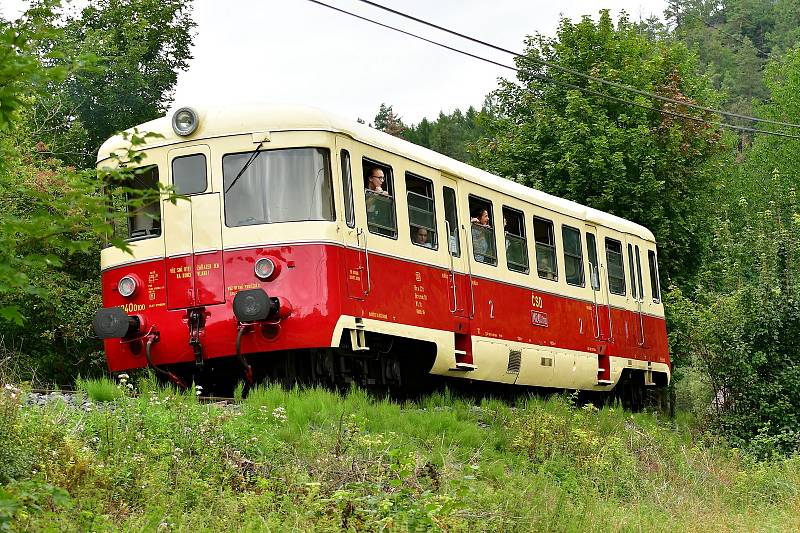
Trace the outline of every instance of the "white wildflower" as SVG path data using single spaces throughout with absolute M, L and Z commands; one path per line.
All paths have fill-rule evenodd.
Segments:
M 285 422 L 288 418 L 286 414 L 286 411 L 284 407 L 277 407 L 272 411 L 272 415 L 277 421 L 281 422 Z

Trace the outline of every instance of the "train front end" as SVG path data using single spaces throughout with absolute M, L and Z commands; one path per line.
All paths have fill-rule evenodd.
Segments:
M 258 363 L 248 354 L 329 348 L 339 314 L 340 277 L 339 265 L 331 154 L 335 137 L 309 115 L 284 109 L 256 111 L 257 115 L 231 112 L 196 111 L 185 107 L 169 117 L 155 120 L 105 142 L 98 156 L 98 167 L 118 167 L 132 148 L 138 149 L 133 178 L 126 185 L 128 194 L 112 200 L 125 222 L 114 229 L 130 250 L 108 246 L 101 253 L 103 308 L 97 311 L 93 327 L 103 340 L 109 369 L 114 372 L 150 366 L 165 378 L 184 386 L 201 371 L 213 376 L 220 393 L 240 376 L 251 382 Z M 128 200 L 132 189 L 153 190 L 160 186 L 173 189 L 160 192 L 158 199 L 140 204 Z M 131 146 L 131 136 L 148 132 L 143 145 Z

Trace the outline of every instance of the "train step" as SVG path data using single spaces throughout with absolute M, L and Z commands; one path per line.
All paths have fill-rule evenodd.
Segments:
M 613 384 L 613 381 L 611 380 L 602 379 L 598 379 L 597 382 L 598 385 L 608 385 Z
M 461 363 L 457 362 L 454 368 L 448 369 L 452 371 L 471 372 L 477 369 L 477 365 L 466 363 Z

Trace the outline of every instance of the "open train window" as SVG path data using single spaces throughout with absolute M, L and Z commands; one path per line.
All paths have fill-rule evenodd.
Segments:
M 557 281 L 558 279 L 556 256 L 556 246 L 555 242 L 553 222 L 549 220 L 537 217 L 534 217 L 533 222 L 537 268 L 537 273 L 540 278 Z
M 460 257 L 460 239 L 455 190 L 449 187 L 443 187 L 443 194 L 445 213 L 446 226 L 449 233 L 448 238 L 448 245 L 449 253 L 455 257 Z
M 127 240 L 138 240 L 160 236 L 161 232 L 159 189 L 159 174 L 157 165 L 154 165 L 131 170 L 130 178 L 115 184 L 108 189 L 108 197 L 112 211 L 119 216 L 112 219 L 113 233 L 114 237 Z M 118 222 L 125 220 L 122 224 Z
M 507 261 L 507 265 L 510 270 L 527 274 L 529 271 L 529 264 L 527 244 L 525 231 L 524 214 L 519 210 L 503 206 L 503 220 Z
M 652 297 L 654 302 L 660 302 L 660 284 L 658 268 L 655 251 L 651 250 L 648 250 L 648 260 L 649 266 Z
M 405 177 L 411 242 L 415 245 L 431 249 L 438 249 L 438 238 L 436 230 L 436 222 L 433 187 L 433 183 L 429 180 L 406 171 Z
M 608 275 L 609 291 L 613 294 L 622 295 L 626 294 L 624 265 L 622 251 L 622 245 L 620 241 L 609 238 L 605 238 L 606 254 L 606 259 L 608 271 Z
M 349 152 L 346 150 L 341 150 L 340 157 L 342 174 L 343 190 L 343 196 L 345 216 L 345 220 L 348 227 L 355 228 L 354 202 L 353 199 L 352 180 L 351 165 Z
M 562 239 L 566 282 L 571 285 L 585 287 L 582 251 L 581 234 L 579 230 L 570 226 L 562 225 Z
M 397 238 L 397 230 L 393 181 L 391 167 L 366 158 L 363 161 L 366 211 L 369 232 L 391 238 Z
M 172 182 L 176 193 L 182 195 L 189 195 L 202 193 L 207 190 L 207 166 L 205 154 L 199 153 L 195 154 L 177 157 L 172 160 Z
M 470 195 L 469 200 L 473 254 L 475 260 L 482 263 L 493 265 L 497 264 L 496 242 L 493 226 L 493 216 L 492 203 L 488 200 L 476 196 Z

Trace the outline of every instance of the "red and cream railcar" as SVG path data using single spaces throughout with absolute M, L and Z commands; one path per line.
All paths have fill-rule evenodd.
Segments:
M 139 148 L 144 156 L 135 187 L 171 186 L 187 199 L 163 200 L 129 213 L 125 234 L 132 254 L 110 246 L 102 251 L 103 308 L 96 313 L 95 328 L 104 341 L 111 372 L 151 365 L 174 380 L 189 368 L 203 366 L 220 376 L 234 368 L 247 373 L 373 384 L 413 385 L 429 374 L 508 384 L 606 391 L 623 381 L 636 386 L 667 385 L 670 375 L 666 328 L 660 296 L 654 237 L 646 228 L 623 219 L 531 189 L 367 127 L 308 107 L 263 106 L 237 109 L 181 109 L 173 115 L 138 126 L 137 131 L 158 133 Z M 108 140 L 98 154 L 98 166 L 113 165 L 113 155 L 130 148 L 123 135 Z

